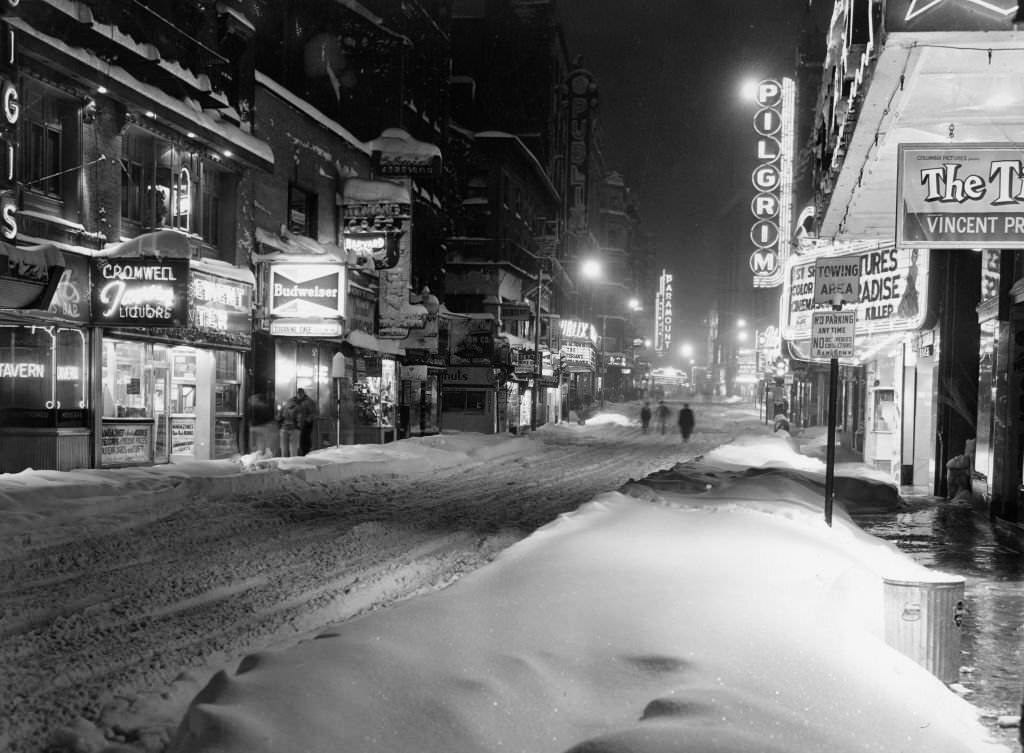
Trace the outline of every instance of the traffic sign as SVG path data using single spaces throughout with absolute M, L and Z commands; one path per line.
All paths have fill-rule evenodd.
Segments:
M 814 295 L 813 302 L 837 305 L 844 303 L 859 303 L 860 265 L 859 257 L 823 257 L 815 260 L 814 269 Z
M 822 311 L 812 312 L 811 343 L 810 353 L 812 358 L 824 358 L 833 359 L 854 357 L 856 310 L 848 311 Z

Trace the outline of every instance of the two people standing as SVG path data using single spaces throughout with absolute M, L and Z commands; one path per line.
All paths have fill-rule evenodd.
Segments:
M 305 390 L 299 387 L 293 397 L 289 398 L 280 408 L 277 417 L 280 428 L 280 444 L 282 457 L 306 455 L 311 450 L 313 428 L 316 417 L 316 403 L 306 395 Z

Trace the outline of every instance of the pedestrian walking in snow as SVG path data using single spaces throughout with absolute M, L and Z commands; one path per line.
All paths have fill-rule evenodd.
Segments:
M 666 432 L 667 426 L 671 413 L 671 410 L 663 400 L 659 400 L 659 401 L 656 411 L 660 432 L 663 436 Z
M 678 423 L 683 443 L 687 442 L 693 431 L 695 423 L 695 419 L 694 414 L 688 403 L 684 403 L 678 415 Z
M 642 427 L 642 433 L 648 433 L 650 421 L 652 416 L 652 412 L 648 401 L 644 401 L 643 405 L 640 412 L 640 416 Z

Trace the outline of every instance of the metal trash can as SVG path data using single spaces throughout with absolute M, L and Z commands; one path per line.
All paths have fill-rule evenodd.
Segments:
M 964 599 L 965 580 L 958 576 L 947 576 L 933 581 L 910 581 L 884 578 L 884 617 L 886 642 L 927 669 L 946 684 L 959 680 L 961 637 L 966 609 Z

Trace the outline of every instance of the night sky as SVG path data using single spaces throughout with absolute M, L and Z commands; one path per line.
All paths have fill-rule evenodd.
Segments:
M 755 107 L 739 96 L 741 81 L 795 75 L 796 49 L 809 0 L 557 0 L 572 56 L 580 54 L 599 87 L 602 145 L 609 168 L 623 174 L 629 187 L 638 193 L 641 218 L 646 230 L 658 235 L 659 262 L 675 274 L 676 310 L 706 311 L 714 281 L 694 272 L 714 270 L 717 256 L 714 237 L 716 218 L 737 195 L 746 206 L 754 194 L 749 175 L 756 161 L 756 140 L 751 121 Z M 814 15 L 828 19 L 832 4 L 814 0 Z

